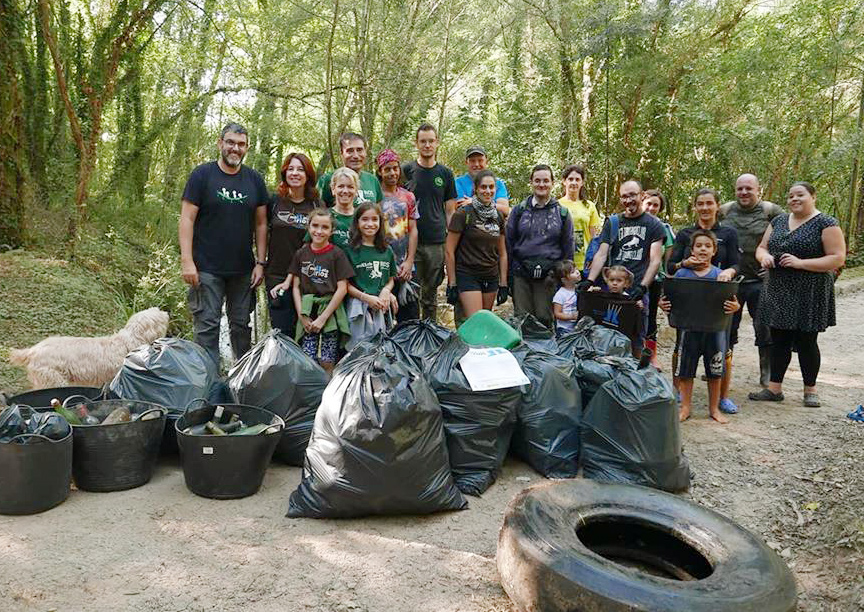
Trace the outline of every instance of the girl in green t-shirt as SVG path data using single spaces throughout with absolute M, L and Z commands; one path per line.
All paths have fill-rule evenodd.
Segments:
M 358 343 L 392 326 L 392 316 L 398 309 L 398 301 L 392 293 L 397 269 L 394 252 L 386 243 L 386 230 L 380 205 L 372 202 L 365 202 L 356 207 L 350 231 L 350 239 L 345 252 L 354 269 L 354 276 L 348 290 L 347 312 L 351 331 L 351 338 L 347 346 L 349 349 Z

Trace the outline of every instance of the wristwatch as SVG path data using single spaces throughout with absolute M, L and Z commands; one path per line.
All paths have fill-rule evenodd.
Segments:
M 266 268 L 268 265 L 268 261 L 266 261 L 256 260 L 256 265 L 261 265 L 261 266 Z

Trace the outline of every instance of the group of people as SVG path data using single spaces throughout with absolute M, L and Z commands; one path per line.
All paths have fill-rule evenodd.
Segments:
M 695 224 L 675 232 L 657 217 L 667 205 L 663 194 L 628 179 L 617 189 L 621 211 L 602 222 L 596 206 L 585 197 L 585 169 L 577 164 L 566 167 L 561 176 L 563 197 L 555 198 L 555 172 L 545 163 L 534 166 L 529 176 L 531 195 L 511 208 L 507 186 L 489 169 L 486 149 L 474 145 L 465 152 L 467 172 L 459 177 L 437 160 L 438 134 L 434 126 L 424 123 L 415 131 L 416 159 L 404 162 L 394 150 L 384 149 L 374 159 L 375 174 L 366 170 L 368 144 L 362 135 L 348 132 L 339 138 L 342 167 L 318 177 L 307 155 L 291 152 L 282 163 L 277 190 L 271 198 L 262 175 L 241 163 L 249 145 L 247 130 L 232 122 L 220 132 L 218 160 L 200 165 L 189 176 L 183 196 L 179 227 L 182 275 L 188 284 L 195 339 L 218 360 L 218 333 L 224 301 L 234 353 L 238 358 L 250 348 L 249 314 L 254 304 L 254 289 L 263 281 L 268 292 L 271 324 L 296 338 L 306 352 L 329 371 L 349 346 L 397 322 L 417 317 L 437 321 L 439 287 L 446 278 L 446 300 L 455 306 L 456 322 L 512 298 L 516 316 L 529 314 L 560 334 L 575 326 L 580 292 L 601 289 L 624 295 L 640 306 L 641 330 L 633 339 L 634 355 L 648 347 L 656 358 L 657 308 L 669 310 L 672 304 L 661 294 L 664 275 L 739 283 L 737 295 L 722 305 L 733 316 L 730 328 L 721 333 L 679 331 L 673 355 L 673 374 L 681 394 L 681 419 L 689 418 L 692 384 L 700 357 L 705 363 L 711 417 L 720 422 L 738 409 L 728 395 L 733 351 L 745 304 L 753 318 L 763 388 L 749 396 L 756 401 L 782 401 L 781 385 L 793 351 L 797 350 L 804 380 L 804 405 L 819 405 L 815 387 L 819 366 L 817 334 L 834 324 L 833 273 L 845 262 L 845 242 L 836 221 L 816 209 L 815 189 L 807 183 L 795 183 L 788 192 L 789 213 L 762 198 L 757 177 L 745 173 L 736 180 L 736 200 L 722 205 L 716 192 L 706 188 L 694 195 Z

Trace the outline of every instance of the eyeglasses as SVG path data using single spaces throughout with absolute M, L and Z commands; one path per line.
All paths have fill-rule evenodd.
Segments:
M 223 140 L 224 144 L 230 149 L 235 147 L 242 150 L 248 147 L 248 143 L 244 141 L 239 142 L 229 139 Z

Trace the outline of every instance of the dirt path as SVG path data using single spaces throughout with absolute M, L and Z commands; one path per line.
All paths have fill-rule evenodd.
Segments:
M 30 517 L 0 517 L 0 586 L 4 610 L 134 610 L 138 611 L 209 610 L 411 611 L 472 612 L 511 611 L 511 607 L 498 582 L 494 559 L 497 535 L 505 506 L 515 493 L 540 478 L 520 462 L 509 461 L 499 482 L 480 499 L 471 498 L 468 511 L 433 516 L 334 521 L 284 519 L 288 496 L 299 481 L 300 469 L 273 465 L 259 494 L 243 500 L 215 502 L 188 493 L 177 463 L 162 463 L 150 485 L 129 491 L 104 495 L 73 491 L 66 503 L 44 514 Z M 820 379 L 823 407 L 817 410 L 801 408 L 797 364 L 791 370 L 783 405 L 748 404 L 745 393 L 755 385 L 756 359 L 749 330 L 736 356 L 735 397 L 743 412 L 724 428 L 705 419 L 703 388 L 697 391 L 694 416 L 683 428 L 687 454 L 697 476 L 690 497 L 731 517 L 760 534 L 787 559 L 798 577 L 802 612 L 864 610 L 864 580 L 860 569 L 864 560 L 864 481 L 860 469 L 864 456 L 864 426 L 848 422 L 843 415 L 864 399 L 864 325 L 859 314 L 861 293 L 841 296 L 839 325 L 822 336 L 823 370 Z

